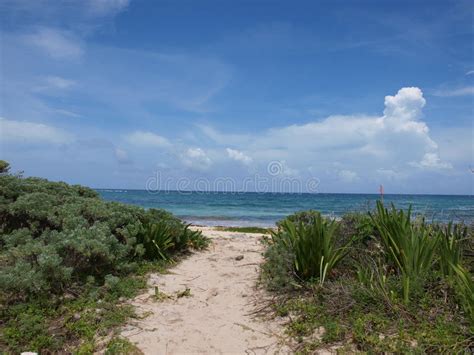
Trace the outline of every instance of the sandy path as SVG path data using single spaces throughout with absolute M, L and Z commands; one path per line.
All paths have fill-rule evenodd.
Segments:
M 142 295 L 133 301 L 139 313 L 150 314 L 143 319 L 135 321 L 124 328 L 122 334 L 146 354 L 218 353 L 256 353 L 260 354 L 289 353 L 288 349 L 285 345 L 282 327 L 274 322 L 264 321 L 255 317 L 254 312 L 263 305 L 264 291 L 255 289 L 258 276 L 258 265 L 262 260 L 262 245 L 258 242 L 259 234 L 251 234 L 216 231 L 210 228 L 200 228 L 206 236 L 212 238 L 212 244 L 207 251 L 195 253 L 170 270 L 170 274 L 154 274 L 150 276 L 148 293 Z M 155 300 L 155 285 L 163 293 L 171 297 L 160 301 Z M 178 292 L 190 289 L 191 296 L 177 297 Z M 241 260 L 235 260 L 240 255 L 245 257 Z

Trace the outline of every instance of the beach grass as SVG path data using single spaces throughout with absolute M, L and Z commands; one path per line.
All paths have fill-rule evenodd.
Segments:
M 374 353 L 390 352 L 439 353 L 460 353 L 469 352 L 474 343 L 472 336 L 474 332 L 474 293 L 472 271 L 472 231 L 465 226 L 427 224 L 423 221 L 411 219 L 409 213 L 386 207 L 378 203 L 377 210 L 370 214 L 365 213 L 345 215 L 339 222 L 335 238 L 327 238 L 323 243 L 328 250 L 348 247 L 347 251 L 334 267 L 324 269 L 324 260 L 319 252 L 306 252 L 307 233 L 312 233 L 315 240 L 322 240 L 322 230 L 334 222 L 321 223 L 319 214 L 313 211 L 295 214 L 278 223 L 280 227 L 273 238 L 266 238 L 267 247 L 261 271 L 261 281 L 276 297 L 272 307 L 275 316 L 287 318 L 287 332 L 297 343 L 295 351 L 299 353 L 310 353 L 322 349 L 337 349 L 343 352 L 360 351 Z M 301 269 L 316 271 L 302 274 Z M 294 232 L 299 228 L 301 233 Z

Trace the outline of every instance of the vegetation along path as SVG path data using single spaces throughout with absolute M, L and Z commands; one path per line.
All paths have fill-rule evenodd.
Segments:
M 289 352 L 281 325 L 274 321 L 259 319 L 258 311 L 265 306 L 266 294 L 257 287 L 259 265 L 262 260 L 261 254 L 263 247 L 259 240 L 260 234 L 226 232 L 214 230 L 210 228 L 201 228 L 204 234 L 212 240 L 209 250 L 198 252 L 180 263 L 167 274 L 152 274 L 149 279 L 148 292 L 138 297 L 132 302 L 143 317 L 130 323 L 123 328 L 122 335 L 127 338 L 146 354 L 199 353 L 285 353 Z

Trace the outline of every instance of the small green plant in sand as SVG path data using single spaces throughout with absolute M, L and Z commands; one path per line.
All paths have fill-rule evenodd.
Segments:
M 169 296 L 165 293 L 159 290 L 158 286 L 155 286 L 154 289 L 154 294 L 153 296 L 155 301 L 162 301 L 171 298 L 170 296 Z
M 190 288 L 186 287 L 185 290 L 179 291 L 177 292 L 176 297 L 178 298 L 187 297 L 191 297 L 191 292 Z
M 107 345 L 105 353 L 107 355 L 141 355 L 144 353 L 140 350 L 133 344 L 125 338 L 118 337 L 114 337 Z

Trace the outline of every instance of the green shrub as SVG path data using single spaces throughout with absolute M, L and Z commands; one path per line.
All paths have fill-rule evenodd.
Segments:
M 269 239 L 264 239 L 264 241 L 267 246 L 264 253 L 265 262 L 261 266 L 261 279 L 270 290 L 281 292 L 289 290 L 299 286 L 297 282 L 295 282 L 293 268 L 294 253 L 281 243 L 274 243 Z
M 95 191 L 81 186 L 75 186 L 34 178 L 24 178 L 8 175 L 0 175 L 0 288 L 4 296 L 24 298 L 52 293 L 60 294 L 67 287 L 73 284 L 81 285 L 88 276 L 94 277 L 99 283 L 108 274 L 123 274 L 133 270 L 137 262 L 143 259 L 152 260 L 169 258 L 168 252 L 180 252 L 193 247 L 205 247 L 206 240 L 201 233 L 192 231 L 178 219 L 166 211 L 151 209 L 147 211 L 139 207 L 103 201 Z
M 406 214 L 403 210 L 397 211 L 393 205 L 390 211 L 384 207 L 382 203 L 377 201 L 377 213 L 371 216 L 374 223 L 380 235 L 380 239 L 385 252 L 386 257 L 392 262 L 397 271 L 401 274 L 402 280 L 403 298 L 405 303 L 409 303 L 410 293 L 414 288 L 419 288 L 423 287 L 424 275 L 433 266 L 439 239 L 439 233 L 432 233 L 433 229 L 429 228 L 423 221 L 417 224 L 411 223 L 410 208 Z
M 347 252 L 347 246 L 339 247 L 336 246 L 336 233 L 338 226 L 337 222 L 323 218 L 320 214 L 316 213 L 304 224 L 301 220 L 297 225 L 288 219 L 284 221 L 280 224 L 280 230 L 271 234 L 273 243 L 281 245 L 293 255 L 293 260 L 292 264 L 295 273 L 301 280 L 309 280 L 314 278 L 318 278 L 320 283 L 323 284 L 326 278 L 333 268 L 337 265 Z
M 305 211 L 300 211 L 290 215 L 281 220 L 276 223 L 278 229 L 281 229 L 283 224 L 287 221 L 289 221 L 295 224 L 303 223 L 305 225 L 311 224 L 316 217 L 320 215 L 320 212 L 313 210 L 309 210 Z
M 345 244 L 351 241 L 362 246 L 367 246 L 376 234 L 377 236 L 377 231 L 370 217 L 367 213 L 349 213 L 342 216 L 341 220 L 339 221 L 338 236 L 338 244 Z
M 191 248 L 202 248 L 207 246 L 208 240 L 198 231 L 193 231 L 180 220 L 164 210 L 145 210 L 139 207 L 101 200 L 94 190 L 85 187 L 40 179 L 0 174 L 0 304 L 0 351 L 15 352 L 29 346 L 37 350 L 59 349 L 63 338 L 53 336 L 59 331 L 50 325 L 65 312 L 62 308 L 68 298 L 83 298 L 92 299 L 80 310 L 85 313 L 90 305 L 97 306 L 94 302 L 98 296 L 111 301 L 111 309 L 119 297 L 130 296 L 146 283 L 144 279 L 134 280 L 132 272 L 138 272 L 151 261 L 167 260 Z M 90 311 L 90 315 L 71 325 L 72 338 L 95 335 L 95 313 Z M 105 318 L 101 324 L 104 328 L 126 318 L 130 311 L 121 313 L 120 320 L 112 318 L 116 312 L 110 311 L 110 322 Z M 39 305 L 35 309 L 37 316 L 30 318 L 30 308 L 36 301 Z M 82 350 L 93 348 L 92 338 L 87 340 Z M 45 309 L 51 309 L 51 313 L 45 314 Z
M 471 351 L 472 341 L 474 298 L 474 283 L 471 272 L 473 236 L 463 226 L 425 224 L 423 219 L 411 220 L 410 212 L 398 211 L 392 206 L 391 210 L 386 209 L 379 203 L 374 214 L 351 213 L 339 220 L 331 238 L 314 238 L 309 235 L 322 235 L 322 223 L 318 222 L 318 213 L 314 211 L 297 213 L 289 218 L 279 222 L 279 229 L 267 243 L 261 275 L 269 289 L 280 291 L 274 303 L 275 315 L 287 317 L 287 331 L 298 343 L 297 350 L 302 353 L 311 353 L 335 347 L 342 352 L 366 351 L 370 353 L 388 352 L 393 353 L 463 353 Z M 323 287 L 312 287 L 311 282 L 293 287 L 305 274 L 301 271 L 309 269 L 316 279 L 324 275 L 324 267 L 316 268 L 319 260 L 323 260 L 324 243 L 317 242 L 325 239 L 330 240 L 330 244 L 344 255 L 348 251 L 348 255 L 340 260 L 332 278 L 326 280 Z M 317 260 L 309 263 L 316 269 L 302 268 L 306 260 Z M 319 223 L 318 233 L 310 232 Z M 323 328 L 323 336 L 315 339 L 314 334 L 320 334 Z M 331 222 L 326 220 L 327 230 Z
M 463 254 L 466 243 L 468 239 L 467 234 L 467 228 L 462 225 L 453 225 L 453 223 L 448 223 L 448 225 L 436 228 L 440 231 L 440 241 L 438 248 L 440 267 L 443 275 L 450 277 L 455 273 L 451 265 L 462 265 Z

